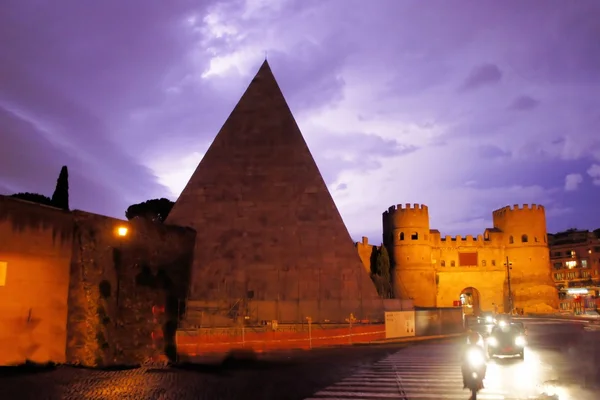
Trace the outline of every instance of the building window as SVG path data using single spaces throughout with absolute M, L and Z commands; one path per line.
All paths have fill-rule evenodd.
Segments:
M 587 261 L 586 259 L 582 259 L 581 262 L 581 267 L 583 268 L 587 268 L 588 266 Z
M 570 253 L 571 258 L 576 258 L 577 254 L 575 250 L 571 250 Z
M 525 234 L 523 234 L 521 238 L 521 240 L 523 243 L 527 243 L 528 241 L 528 236 Z
M 411 240 L 418 240 L 418 234 L 417 232 L 413 232 L 411 235 Z
M 568 260 L 570 261 L 565 261 L 565 266 L 570 269 L 575 268 L 577 265 L 577 261 L 573 260 Z
M 594 252 L 599 253 L 600 253 L 600 246 L 595 246 L 594 248 Z
M 486 260 L 482 260 L 482 266 L 485 267 L 486 265 Z
M 514 242 L 514 240 L 512 234 L 509 238 L 509 244 L 513 244 Z
M 557 251 L 553 253 L 553 256 L 556 257 L 560 257 L 562 253 L 558 251 Z
M 451 262 L 451 267 L 455 267 L 455 262 L 453 259 Z
M 404 239 L 404 232 L 401 232 L 399 236 L 399 240 L 403 241 Z
M 446 260 L 441 260 L 441 266 L 444 267 L 446 266 L 445 261 Z
M 496 266 L 496 260 L 492 260 L 491 263 L 492 266 Z
M 0 262 L 0 287 L 6 285 L 7 266 L 7 262 L 1 261 Z
M 562 263 L 561 262 L 557 262 L 553 264 L 555 270 L 556 269 L 562 269 L 563 267 Z

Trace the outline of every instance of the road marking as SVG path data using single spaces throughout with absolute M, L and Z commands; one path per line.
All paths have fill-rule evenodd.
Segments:
M 459 355 L 454 344 L 431 344 L 424 346 L 412 347 L 403 349 L 370 366 L 359 369 L 353 374 L 315 393 L 305 400 L 351 400 L 398 399 L 402 400 L 465 399 L 470 396 L 469 390 L 462 389 L 462 375 L 460 370 Z M 478 399 L 485 400 L 505 400 L 507 394 L 501 390 L 483 389 L 477 395 Z

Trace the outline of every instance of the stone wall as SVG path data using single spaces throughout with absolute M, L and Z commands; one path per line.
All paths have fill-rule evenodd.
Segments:
M 0 262 L 6 269 L 6 279 L 0 290 L 0 364 L 21 363 L 26 360 L 64 362 L 93 366 L 98 365 L 139 363 L 155 355 L 175 353 L 174 344 L 178 318 L 184 311 L 196 233 L 189 229 L 156 224 L 143 220 L 125 221 L 80 211 L 69 212 L 0 195 Z M 127 236 L 118 236 L 118 227 L 127 227 Z M 153 306 L 165 311 L 153 316 Z
M 5 278 L 0 290 L 0 365 L 19 363 L 29 360 L 40 362 L 54 361 L 65 362 L 65 355 L 67 308 L 67 297 L 69 281 L 69 267 L 71 259 L 71 239 L 73 223 L 70 213 L 57 209 L 7 197 L 0 196 L 0 261 L 5 272 Z
M 71 283 L 69 289 L 69 308 L 67 354 L 67 362 L 88 365 L 102 365 L 140 363 L 151 357 L 165 352 L 174 354 L 174 337 L 179 316 L 183 314 L 183 301 L 186 296 L 193 253 L 195 235 L 192 230 L 155 224 L 144 220 L 123 221 L 89 213 L 74 211 L 75 228 L 73 244 L 73 260 L 71 264 Z M 154 306 L 165 307 L 165 313 L 157 319 L 152 312 Z M 116 231 L 120 227 L 127 227 L 127 236 L 119 236 Z M 162 330 L 165 339 L 154 340 L 152 335 L 159 338 Z

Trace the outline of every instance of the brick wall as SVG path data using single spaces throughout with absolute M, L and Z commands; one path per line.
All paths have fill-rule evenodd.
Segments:
M 182 313 L 187 292 L 196 232 L 189 229 L 157 224 L 142 220 L 125 221 L 80 211 L 69 212 L 0 195 L 0 261 L 6 267 L 6 280 L 0 288 L 0 364 L 19 363 L 29 360 L 40 362 L 54 361 L 89 365 L 128 364 L 141 362 L 150 357 L 169 352 L 173 354 L 178 315 Z M 155 317 L 152 312 L 153 306 L 164 306 L 164 313 Z M 127 236 L 117 235 L 117 227 L 128 227 Z
M 71 282 L 69 288 L 69 307 L 67 357 L 69 362 L 90 365 L 98 365 L 138 363 L 169 350 L 169 345 L 173 345 L 178 316 L 183 310 L 182 306 L 187 292 L 194 242 L 194 232 L 186 229 L 161 225 L 142 220 L 126 222 L 98 215 L 77 211 L 73 213 L 76 225 L 73 243 L 73 261 L 71 265 Z M 153 306 L 165 307 L 165 313 L 157 318 L 152 313 Z M 128 235 L 121 237 L 115 234 L 118 227 L 127 227 Z M 159 340 L 153 340 L 152 332 Z M 165 333 L 164 339 L 160 339 L 161 333 Z

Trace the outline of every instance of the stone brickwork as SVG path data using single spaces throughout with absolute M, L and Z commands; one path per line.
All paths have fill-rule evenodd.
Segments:
M 363 301 L 378 299 L 376 289 L 363 268 L 343 221 L 269 66 L 265 61 L 211 145 L 177 201 L 167 219 L 168 224 L 192 227 L 197 232 L 191 291 L 191 297 L 196 300 L 221 301 L 224 309 L 249 299 L 264 301 L 337 301 L 338 308 L 327 313 L 331 320 L 344 320 L 350 311 L 359 314 L 366 311 Z
M 0 364 L 19 363 L 28 360 L 39 362 L 55 361 L 89 365 L 129 364 L 142 362 L 153 356 L 176 351 L 173 347 L 178 318 L 182 312 L 187 291 L 196 233 L 189 229 L 167 226 L 137 219 L 129 222 L 80 211 L 69 212 L 0 195 L 0 260 L 8 264 L 6 284 L 0 287 Z M 153 306 L 163 306 L 166 310 L 155 318 L 152 312 Z M 127 235 L 122 237 L 117 235 L 117 227 L 128 227 Z
M 528 313 L 546 313 L 558 309 L 558 294 L 551 277 L 551 269 L 547 239 L 545 209 L 538 204 L 506 207 L 493 211 L 493 228 L 486 229 L 483 235 L 471 236 L 442 237 L 439 231 L 430 228 L 428 206 L 407 204 L 390 207 L 383 215 L 384 244 L 388 249 L 394 268 L 393 278 L 395 295 L 400 298 L 413 299 L 416 306 L 431 307 L 449 307 L 459 300 L 462 291 L 466 289 L 473 290 L 478 293 L 480 309 L 491 311 L 496 305 L 499 311 L 509 311 L 509 303 L 506 261 L 511 264 L 511 289 L 514 307 Z
M 0 195 L 0 261 L 5 269 L 5 279 L 0 288 L 0 365 L 19 363 L 28 360 L 39 362 L 55 361 L 65 362 L 67 303 L 73 222 L 70 213 L 52 207 L 44 206 Z
M 169 227 L 140 219 L 126 222 L 94 214 L 77 211 L 73 212 L 76 227 L 73 244 L 73 261 L 71 265 L 71 283 L 69 289 L 69 307 L 67 357 L 68 362 L 89 365 L 104 365 L 142 362 L 152 356 L 163 354 L 166 347 L 173 344 L 179 314 L 183 313 L 183 304 L 187 290 L 194 243 L 194 232 L 185 228 Z M 117 227 L 127 227 L 129 233 L 124 238 L 114 234 Z M 165 313 L 156 318 L 152 312 L 153 306 L 166 307 Z M 167 335 L 161 340 L 161 331 Z M 151 339 L 153 331 L 157 340 Z

